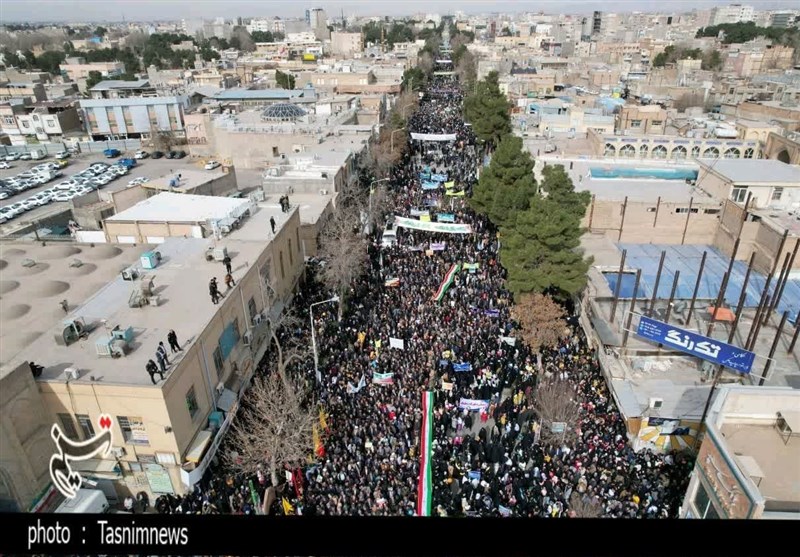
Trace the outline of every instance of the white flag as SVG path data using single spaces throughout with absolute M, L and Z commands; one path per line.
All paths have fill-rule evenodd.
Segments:
M 366 386 L 365 376 L 366 375 L 362 374 L 357 386 L 354 387 L 351 382 L 348 382 L 347 391 L 348 394 L 354 394 L 359 392 L 362 388 Z
M 390 337 L 390 347 L 399 349 L 404 350 L 404 340 L 402 339 L 394 338 Z

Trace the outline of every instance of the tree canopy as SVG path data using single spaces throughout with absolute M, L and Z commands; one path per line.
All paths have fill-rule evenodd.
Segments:
M 277 69 L 276 74 L 276 81 L 279 88 L 286 89 L 290 89 L 290 90 L 295 88 L 295 77 L 290 73 L 283 72 Z
M 475 89 L 465 100 L 465 112 L 467 120 L 471 123 L 473 131 L 480 140 L 492 146 L 498 145 L 502 137 L 511 133 L 511 127 L 510 112 L 511 106 L 505 95 L 500 91 L 497 71 L 491 71 L 484 80 L 477 82 Z
M 702 28 L 697 31 L 696 37 L 718 37 L 721 30 L 725 34 L 722 40 L 723 44 L 742 43 L 747 42 L 759 37 L 764 37 L 783 44 L 787 44 L 800 35 L 800 29 L 788 27 L 787 28 L 769 27 L 759 27 L 753 22 L 739 22 L 741 23 L 721 24 Z

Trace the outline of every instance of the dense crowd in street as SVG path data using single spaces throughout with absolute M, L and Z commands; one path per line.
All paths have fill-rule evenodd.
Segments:
M 335 304 L 321 306 L 314 314 L 323 381 L 317 385 L 312 364 L 298 368 L 327 413 L 327 430 L 321 433 L 325 453 L 300 471 L 288 471 L 292 481 L 282 491 L 295 511 L 302 514 L 411 516 L 416 512 L 420 471 L 421 394 L 434 391 L 433 516 L 573 516 L 571 501 L 594 502 L 601 517 L 675 517 L 693 464 L 683 453 L 656 454 L 646 450 L 635 453 L 628 442 L 624 422 L 612 399 L 594 356 L 575 321 L 571 319 L 559 347 L 542 352 L 543 369 L 538 369 L 536 355 L 514 338 L 517 330 L 509 312 L 513 297 L 504 287 L 505 271 L 498 261 L 500 243 L 492 223 L 468 209 L 466 202 L 481 162 L 473 134 L 461 116 L 463 97 L 456 82 L 445 76 L 436 76 L 407 126 L 412 133 L 457 134 L 456 142 L 411 141 L 411 150 L 393 171 L 390 186 L 394 214 L 405 217 L 427 213 L 434 224 L 443 212 L 450 222 L 472 225 L 471 235 L 398 229 L 394 245 L 381 246 L 380 230 L 370 241 L 368 269 L 352 286 L 343 320 L 337 324 Z M 161 512 L 255 513 L 250 484 L 263 496 L 270 479 L 263 473 L 251 478 L 214 466 L 192 493 L 184 497 L 161 497 L 154 506 Z M 537 417 L 530 400 L 542 375 L 571 383 L 580 398 L 581 418 L 572 442 L 543 442 L 536 434 Z M 313 278 L 315 265 L 294 305 L 306 314 L 310 303 L 331 297 Z M 463 265 L 439 300 L 433 299 L 453 265 Z M 472 410 L 459 407 L 461 399 L 488 401 L 485 407 Z M 422 184 L 439 174 L 441 187 L 423 189 Z M 281 335 L 308 335 L 308 330 L 282 330 Z M 260 374 L 275 365 L 267 358 L 260 364 Z M 280 512 L 279 496 L 272 510 Z

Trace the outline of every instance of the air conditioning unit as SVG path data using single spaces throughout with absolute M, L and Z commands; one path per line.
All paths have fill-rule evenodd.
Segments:
M 68 381 L 69 380 L 78 380 L 80 377 L 80 373 L 78 369 L 73 367 L 69 367 L 65 369 L 65 375 Z
M 133 268 L 126 268 L 121 273 L 123 280 L 132 281 L 138 278 L 138 272 Z
M 660 409 L 663 405 L 663 399 L 657 398 L 650 398 L 649 401 L 649 408 L 654 409 Z
M 112 447 L 111 451 L 115 458 L 121 458 L 125 456 L 126 454 L 126 449 L 123 447 Z
M 243 344 L 246 346 L 250 346 L 252 342 L 253 338 L 252 330 L 248 330 L 244 333 L 243 338 Z

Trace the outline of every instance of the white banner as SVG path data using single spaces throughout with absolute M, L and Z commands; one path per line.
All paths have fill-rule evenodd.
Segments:
M 458 135 L 454 134 L 431 134 L 411 133 L 412 140 L 427 141 L 456 141 Z
M 499 337 L 501 341 L 511 346 L 515 346 L 516 344 L 516 338 L 514 337 L 506 337 L 502 336 L 500 337 Z
M 390 337 L 390 347 L 399 349 L 404 350 L 404 340 L 402 339 L 394 338 Z
M 402 217 L 395 217 L 395 226 L 408 228 L 418 230 L 433 232 L 461 234 L 468 234 L 473 232 L 470 224 L 460 224 L 425 222 Z
M 459 408 L 468 410 L 472 411 L 477 410 L 481 411 L 487 409 L 489 406 L 489 401 L 487 400 L 471 399 L 461 398 L 459 404 Z

